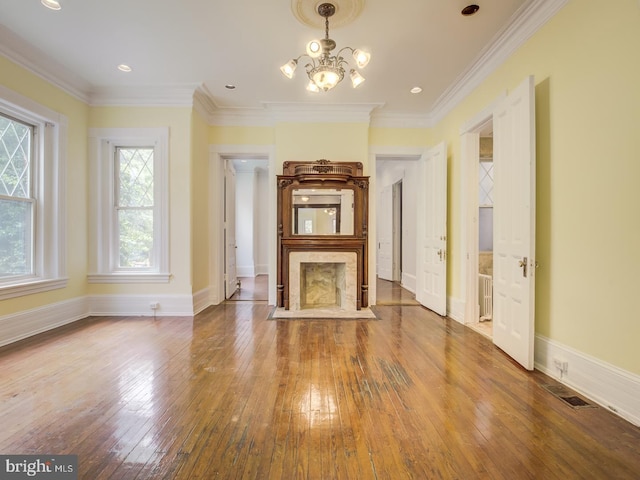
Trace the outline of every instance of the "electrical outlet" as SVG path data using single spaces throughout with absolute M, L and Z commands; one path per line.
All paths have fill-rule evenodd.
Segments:
M 159 303 L 157 302 L 151 302 L 150 305 L 149 304 L 151 310 L 157 310 L 159 307 Z

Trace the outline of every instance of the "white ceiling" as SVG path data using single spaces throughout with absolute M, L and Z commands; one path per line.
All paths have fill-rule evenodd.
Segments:
M 321 105 L 364 106 L 382 115 L 427 117 L 440 107 L 485 64 L 496 60 L 489 53 L 497 51 L 518 32 L 517 26 L 543 6 L 556 0 L 475 0 L 481 9 L 475 16 L 465 17 L 459 12 L 472 1 L 448 0 L 359 0 L 364 5 L 361 14 L 347 25 L 329 29 L 338 46 L 362 47 L 372 53 L 371 63 L 361 72 L 368 79 L 359 89 L 352 89 L 348 77 L 332 91 L 316 94 L 307 92 L 303 62 L 291 81 L 278 71 L 281 65 L 302 53 L 308 40 L 323 37 L 324 31 L 304 25 L 293 15 L 292 7 L 304 0 L 206 0 L 60 0 L 61 11 L 46 10 L 38 0 L 0 0 L 0 52 L 61 86 L 78 97 L 93 104 L 131 104 L 170 103 L 171 93 L 180 92 L 192 95 L 195 87 L 205 94 L 210 110 L 246 113 L 262 111 L 273 106 Z M 127 74 L 116 70 L 121 62 L 130 65 L 134 70 Z M 416 85 L 424 91 L 416 96 L 408 91 Z M 226 84 L 236 85 L 234 90 L 225 89 Z

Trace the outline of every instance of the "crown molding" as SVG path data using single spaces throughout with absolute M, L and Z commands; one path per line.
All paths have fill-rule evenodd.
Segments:
M 430 114 L 402 114 L 386 113 L 382 111 L 373 113 L 371 120 L 371 126 L 381 128 L 432 128 L 435 124 Z
M 437 124 L 504 62 L 562 8 L 567 4 L 569 0 L 535 0 L 526 4 L 514 14 L 511 20 L 504 29 L 495 36 L 493 41 L 483 50 L 473 63 L 439 98 L 435 103 L 430 113 L 433 124 Z
M 89 104 L 92 106 L 152 106 L 156 107 L 177 106 L 193 106 L 194 100 L 194 94 L 199 87 L 199 84 L 185 84 L 187 85 L 165 86 L 127 87 L 101 87 L 95 88 L 91 91 Z
M 328 122 L 339 123 L 370 123 L 372 114 L 374 110 L 383 106 L 383 103 L 340 104 L 317 104 L 297 103 L 275 102 L 263 102 L 265 109 L 270 112 L 275 122 L 322 123 Z
M 437 124 L 562 8 L 567 4 L 569 0 L 533 0 L 516 12 L 509 23 L 480 54 L 469 68 L 438 98 L 430 112 L 423 114 L 396 114 L 377 111 L 385 104 L 352 104 L 330 105 L 264 102 L 261 108 L 220 108 L 208 90 L 201 84 L 156 87 L 122 87 L 110 88 L 92 87 L 89 83 L 58 63 L 51 60 L 41 51 L 31 46 L 4 26 L 0 25 L 0 54 L 15 63 L 81 101 L 93 106 L 193 106 L 211 125 L 248 126 L 271 126 L 279 122 L 321 122 L 366 123 L 376 127 L 401 128 L 430 128 Z
M 35 48 L 4 26 L 0 24 L 0 54 L 18 65 L 84 103 L 89 103 L 89 96 L 90 84 L 62 65 L 52 60 L 40 50 Z
M 274 125 L 274 120 L 270 112 L 260 108 L 219 108 L 209 114 L 208 121 L 211 126 L 257 126 L 255 127 L 265 126 L 269 127 Z

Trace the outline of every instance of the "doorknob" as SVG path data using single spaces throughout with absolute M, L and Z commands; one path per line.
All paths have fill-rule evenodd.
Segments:
M 439 249 L 437 253 L 439 257 L 440 261 L 442 261 L 444 257 L 445 259 L 446 257 L 446 251 Z
M 528 261 L 527 257 L 523 257 L 523 259 L 519 261 L 519 267 L 523 268 L 523 277 L 527 278 L 527 265 Z

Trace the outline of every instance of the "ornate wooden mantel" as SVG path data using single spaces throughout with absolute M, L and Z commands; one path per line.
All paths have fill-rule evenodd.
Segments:
M 283 174 L 277 176 L 277 228 L 278 232 L 277 247 L 277 306 L 288 310 L 290 305 L 289 298 L 289 261 L 291 252 L 355 252 L 357 259 L 357 288 L 356 297 L 357 309 L 368 306 L 368 193 L 369 177 L 362 175 L 363 167 L 361 162 L 334 162 L 323 159 L 313 162 L 284 162 L 283 167 Z M 349 189 L 353 191 L 353 223 L 352 234 L 320 235 L 295 234 L 293 226 L 294 191 L 299 189 L 338 190 Z

